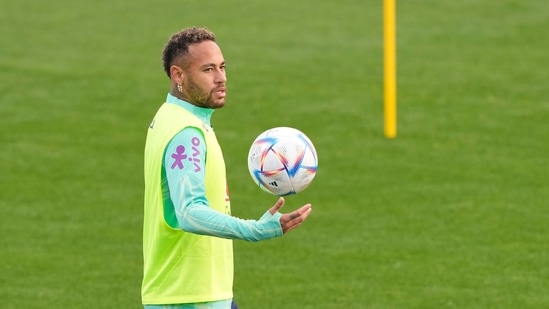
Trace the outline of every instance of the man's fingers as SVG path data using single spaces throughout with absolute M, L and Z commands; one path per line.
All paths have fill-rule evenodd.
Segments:
M 308 204 L 306 205 L 305 205 L 299 209 L 291 213 L 285 215 L 286 218 L 281 218 L 281 223 L 284 234 L 302 224 L 309 215 L 312 210 L 311 206 L 312 205 Z
M 280 197 L 278 201 L 275 204 L 269 211 L 271 215 L 273 215 L 277 213 L 283 206 L 285 202 L 284 198 L 282 197 Z
M 311 204 L 306 204 L 297 210 L 291 213 L 290 214 L 290 221 L 297 219 L 301 219 L 301 221 L 305 220 L 305 219 L 309 214 L 312 208 L 311 209 Z

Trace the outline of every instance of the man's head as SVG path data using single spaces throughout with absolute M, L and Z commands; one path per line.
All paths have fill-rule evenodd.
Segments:
M 162 54 L 162 58 L 165 72 L 171 80 L 171 93 L 177 97 L 200 107 L 217 108 L 224 106 L 225 102 L 226 88 L 225 62 L 221 51 L 216 42 L 215 34 L 204 28 L 191 27 L 183 30 L 173 35 L 165 46 Z

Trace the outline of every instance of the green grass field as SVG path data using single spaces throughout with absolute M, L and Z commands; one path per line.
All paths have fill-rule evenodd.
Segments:
M 214 114 L 213 122 L 226 158 L 233 214 L 243 218 L 257 218 L 277 200 L 255 187 L 248 173 L 245 160 L 251 142 L 262 131 L 273 126 L 293 126 L 306 132 L 317 148 L 321 164 L 315 182 L 304 193 L 286 199 L 288 211 L 310 201 L 315 210 L 305 225 L 285 237 L 260 243 L 235 242 L 235 299 L 243 309 L 482 308 L 549 308 L 549 37 L 549 4 L 548 0 L 452 1 L 397 1 L 398 35 L 398 138 L 390 140 L 383 138 L 382 1 L 343 0 L 339 1 L 129 1 L 125 0 L 71 1 L 0 0 L 0 110 L 2 116 L 0 187 L 0 301 L 2 308 L 140 308 L 142 208 L 143 189 L 142 160 L 147 125 L 168 91 L 168 80 L 161 68 L 160 51 L 171 34 L 188 25 L 207 26 L 216 33 L 228 64 L 229 96 L 227 106 Z

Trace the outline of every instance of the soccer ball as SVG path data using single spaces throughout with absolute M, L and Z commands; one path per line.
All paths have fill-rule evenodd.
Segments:
M 254 141 L 251 146 L 248 157 L 248 166 L 250 174 L 256 184 L 265 191 L 278 196 L 284 196 L 294 194 L 300 192 L 309 186 L 315 176 L 318 165 L 318 159 L 316 151 L 310 139 L 303 133 L 295 128 L 285 127 L 277 127 L 265 131 L 258 136 Z

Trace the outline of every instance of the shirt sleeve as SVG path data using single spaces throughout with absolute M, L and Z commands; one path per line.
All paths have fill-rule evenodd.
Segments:
M 259 241 L 283 235 L 280 223 L 281 213 L 271 215 L 268 211 L 258 220 L 247 220 L 241 219 L 215 211 L 209 207 L 209 203 L 205 195 L 205 169 L 206 149 L 203 134 L 199 129 L 192 127 L 187 127 L 176 135 L 167 146 L 164 157 L 164 166 L 171 199 L 179 226 L 185 231 L 198 234 L 231 239 L 239 239 L 249 241 Z

